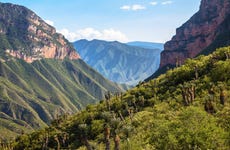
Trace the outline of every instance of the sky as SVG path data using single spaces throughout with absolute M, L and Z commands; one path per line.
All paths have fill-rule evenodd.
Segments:
M 110 41 L 118 41 L 123 42 L 136 41 L 159 42 L 163 43 L 170 40 L 175 33 L 176 29 L 184 23 L 195 13 L 199 10 L 200 0 L 0 0 L 0 2 L 6 2 L 25 6 L 33 11 L 48 23 L 55 27 L 58 32 L 62 34 L 71 42 L 81 39 L 86 39 L 90 40 L 94 39 L 98 39 Z

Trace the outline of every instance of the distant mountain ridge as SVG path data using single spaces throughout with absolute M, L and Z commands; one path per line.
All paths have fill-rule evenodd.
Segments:
M 164 48 L 164 44 L 162 43 L 149 42 L 137 41 L 132 41 L 134 42 L 129 42 L 125 44 L 132 46 L 136 46 L 149 49 L 158 49 L 163 50 Z
M 131 46 L 116 41 L 110 42 L 99 40 L 94 40 L 90 41 L 86 40 L 80 40 L 73 43 L 78 52 L 81 56 L 83 60 L 106 77 L 114 82 L 130 84 L 137 84 L 138 82 L 143 80 L 150 75 L 159 67 L 160 55 L 161 50 L 157 49 L 147 49 L 135 46 Z

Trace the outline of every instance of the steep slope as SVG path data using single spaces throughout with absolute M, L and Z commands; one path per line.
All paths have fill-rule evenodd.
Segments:
M 201 53 L 208 54 L 214 50 L 218 47 L 225 46 L 230 44 L 230 0 L 201 0 L 200 10 L 185 23 L 180 27 L 176 30 L 176 34 L 171 41 L 167 42 L 164 46 L 164 50 L 161 54 L 161 61 L 160 66 L 161 68 L 167 65 L 176 65 L 176 63 L 183 63 L 185 59 L 194 57 Z
M 78 111 L 83 108 L 88 104 L 99 102 L 104 96 L 107 91 L 120 92 L 122 88 L 118 85 L 106 79 L 81 60 L 78 54 L 71 44 L 60 34 L 56 33 L 55 29 L 47 24 L 39 17 L 34 13 L 25 7 L 11 4 L 0 3 L 0 89 L 0 139 L 3 138 L 13 137 L 17 134 L 29 131 L 37 128 L 46 126 L 52 120 L 63 114 L 71 114 Z
M 109 42 L 97 40 L 88 41 L 86 40 L 79 40 L 74 43 L 74 45 L 84 61 L 95 69 L 103 75 L 114 82 L 130 84 L 136 84 L 144 79 L 150 75 L 158 68 L 159 64 L 159 59 L 161 50 L 157 49 L 146 49 L 138 47 L 130 46 L 117 42 Z
M 133 41 L 135 42 L 130 42 L 126 43 L 127 45 L 140 47 L 150 49 L 158 49 L 163 50 L 164 48 L 164 44 L 163 43 L 159 43 L 147 42 L 137 41 Z
M 43 60 L 33 62 L 31 65 L 21 60 L 11 61 L 4 63 L 0 63 L 0 76 L 1 102 L 0 113 L 4 116 L 0 116 L 1 119 L 6 120 L 12 120 L 13 126 L 20 126 L 13 128 L 6 125 L 2 125 L 9 130 L 14 131 L 18 133 L 22 132 L 22 128 L 18 128 L 25 126 L 29 128 L 28 129 L 41 127 L 47 124 L 58 116 L 64 114 L 71 114 L 78 111 L 86 106 L 86 105 L 95 103 L 104 98 L 104 94 L 108 91 L 119 92 L 120 90 L 118 86 L 104 78 L 88 66 L 81 60 L 74 60 L 76 61 L 66 60 L 62 61 L 56 60 Z
M 29 135 L 23 135 L 16 139 L 13 144 L 15 150 L 26 149 L 88 149 L 130 149 L 134 150 L 149 149 L 163 149 L 182 150 L 205 149 L 228 150 L 230 146 L 230 136 L 229 132 L 230 128 L 230 75 L 230 47 L 227 47 L 219 49 L 211 55 L 198 57 L 194 60 L 190 59 L 182 66 L 169 71 L 154 80 L 141 84 L 122 95 L 117 95 L 114 97 L 94 106 L 92 105 L 87 106 L 85 110 L 72 116 L 65 116 L 53 121 L 52 126 Z

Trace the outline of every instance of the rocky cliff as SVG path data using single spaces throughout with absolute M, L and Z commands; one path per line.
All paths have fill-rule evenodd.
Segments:
M 176 31 L 176 35 L 169 41 L 164 45 L 164 50 L 161 54 L 161 61 L 160 66 L 161 68 L 167 65 L 174 65 L 177 63 L 183 63 L 186 58 L 192 58 L 198 55 L 204 50 L 208 48 L 213 50 L 217 47 L 228 45 L 230 44 L 230 0 L 201 0 L 200 10 L 185 23 L 180 27 Z
M 0 45 L 0 50 L 6 52 L 8 55 L 22 59 L 28 62 L 32 62 L 39 59 L 44 58 L 50 58 L 63 59 L 68 56 L 71 59 L 76 59 L 80 58 L 80 57 L 70 43 L 65 39 L 63 35 L 56 33 L 55 28 L 49 25 L 45 22 L 33 12 L 26 8 L 22 6 L 15 5 L 6 3 L 0 3 Z

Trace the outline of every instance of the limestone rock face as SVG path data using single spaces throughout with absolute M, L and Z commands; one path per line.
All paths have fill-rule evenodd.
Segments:
M 224 32 L 230 31 L 229 19 L 230 17 L 230 0 L 201 0 L 200 10 L 185 23 L 180 27 L 176 31 L 176 35 L 169 41 L 164 45 L 164 50 L 161 54 L 161 60 L 160 67 L 162 67 L 169 64 L 174 65 L 178 62 L 183 63 L 185 59 L 189 58 L 193 58 L 206 48 L 215 41 L 218 36 Z M 222 24 L 228 20 L 228 23 Z M 230 40 L 230 35 L 229 38 Z
M 73 59 L 79 59 L 80 57 L 79 55 L 73 47 L 64 37 L 64 36 L 56 32 L 55 28 L 49 25 L 33 12 L 25 7 L 11 4 L 4 3 L 0 3 L 0 21 L 1 19 L 0 28 L 0 39 L 5 42 L 1 44 L 0 50 L 5 51 L 9 55 L 19 58 L 31 63 L 35 60 L 46 58 L 64 59 L 66 57 Z

